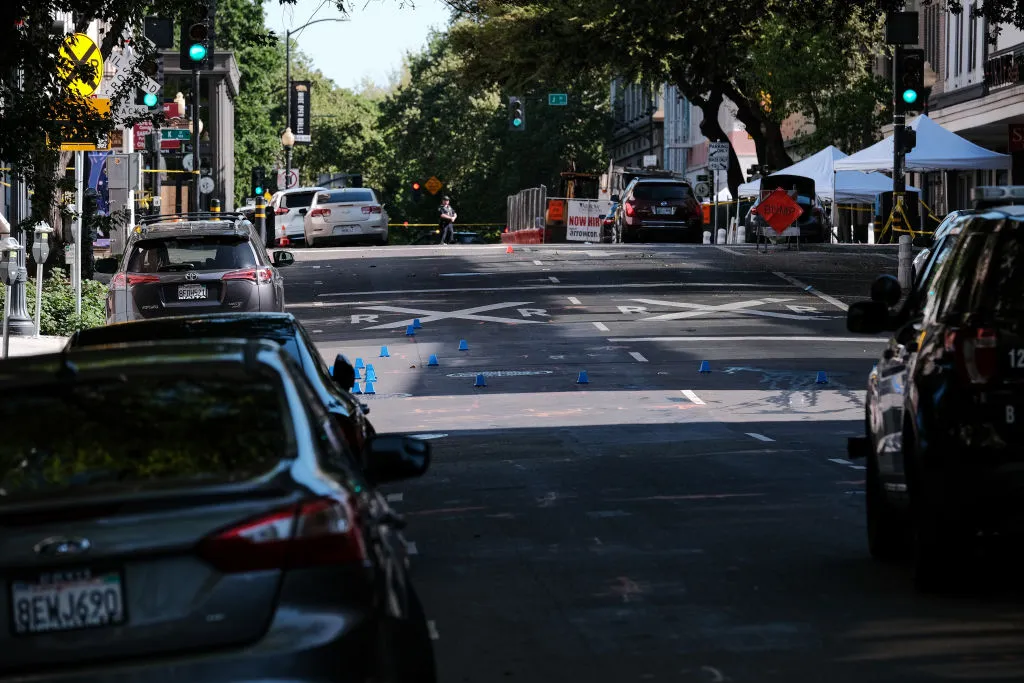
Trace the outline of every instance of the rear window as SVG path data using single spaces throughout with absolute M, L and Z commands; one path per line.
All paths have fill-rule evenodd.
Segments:
M 1004 220 L 992 233 L 976 236 L 968 235 L 973 247 L 965 251 L 963 260 L 965 265 L 960 277 L 965 281 L 954 290 L 949 298 L 948 312 L 978 314 L 987 319 L 1003 320 L 1020 317 L 1024 310 L 1024 234 L 1018 221 Z
M 326 201 L 333 203 L 364 202 L 374 202 L 375 198 L 372 191 L 363 189 L 348 189 L 344 190 L 338 190 L 329 192 Z
M 141 240 L 133 246 L 127 266 L 128 273 L 150 273 L 173 272 L 189 270 L 227 270 L 253 267 L 257 265 L 254 253 L 247 239 L 231 236 L 196 236 Z
M 287 208 L 309 208 L 311 205 L 316 192 L 299 192 L 282 195 L 281 206 Z
M 86 381 L 19 389 L 17 401 L 0 402 L 0 417 L 7 425 L 19 425 L 0 441 L 0 502 L 65 493 L 80 494 L 129 493 L 135 490 L 243 481 L 266 473 L 295 452 L 288 413 L 279 382 L 275 377 L 255 377 L 232 367 L 209 368 L 204 378 L 146 372 L 103 381 Z
M 692 192 L 687 185 L 676 183 L 655 184 L 649 183 L 638 183 L 635 187 L 632 193 L 634 198 L 639 200 L 660 201 L 684 200 L 692 196 Z

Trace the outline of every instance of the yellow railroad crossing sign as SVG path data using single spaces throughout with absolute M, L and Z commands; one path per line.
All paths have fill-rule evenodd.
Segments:
M 443 186 L 442 182 L 435 176 L 432 176 L 425 184 L 426 189 L 432 194 L 436 194 Z
M 78 33 L 69 37 L 62 46 L 60 50 L 60 56 L 71 62 L 71 68 L 64 68 L 58 67 L 58 72 L 61 78 L 68 82 L 68 86 L 71 91 L 83 97 L 91 95 L 98 89 L 103 76 L 103 59 L 98 47 L 87 35 Z M 87 64 L 94 68 L 91 76 L 76 77 L 75 69 Z

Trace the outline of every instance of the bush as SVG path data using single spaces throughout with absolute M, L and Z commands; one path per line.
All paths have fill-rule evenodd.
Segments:
M 107 289 L 104 284 L 94 280 L 84 280 L 82 284 L 82 304 L 80 317 L 75 315 L 74 291 L 67 276 L 61 270 L 55 270 L 43 281 L 43 294 L 40 318 L 41 335 L 68 336 L 78 330 L 104 325 L 106 321 L 105 302 Z M 26 284 L 29 317 L 34 320 L 35 311 L 36 287 L 35 279 L 31 278 Z M 0 306 L 3 306 L 7 288 L 0 286 Z

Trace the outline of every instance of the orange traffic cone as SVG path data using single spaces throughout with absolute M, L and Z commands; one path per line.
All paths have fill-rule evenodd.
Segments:
M 514 252 L 512 245 L 508 245 L 506 249 L 506 254 L 513 254 Z

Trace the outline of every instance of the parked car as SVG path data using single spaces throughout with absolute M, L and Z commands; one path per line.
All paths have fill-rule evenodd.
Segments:
M 245 314 L 217 314 L 171 317 L 96 327 L 75 332 L 68 340 L 65 350 L 122 343 L 213 338 L 263 339 L 278 343 L 302 370 L 322 402 L 358 453 L 362 452 L 375 431 L 366 416 L 370 407 L 358 401 L 350 392 L 356 382 L 354 369 L 345 357 L 339 354 L 331 367 L 326 365 L 306 329 L 291 313 L 249 313 Z
M 19 426 L 0 442 L 0 565 L 7 618 L 0 630 L 0 678 L 116 683 L 178 681 L 435 681 L 433 651 L 424 612 L 409 577 L 401 519 L 388 505 L 378 485 L 422 475 L 430 464 L 430 446 L 422 440 L 397 436 L 374 437 L 367 448 L 367 468 L 359 467 L 351 444 L 331 419 L 304 375 L 279 345 L 268 341 L 194 340 L 112 346 L 12 359 L 0 363 L 0 387 L 20 400 L 0 404 L 0 419 Z
M 902 294 L 894 278 L 879 282 L 872 300 L 852 305 L 847 315 L 850 331 L 872 333 L 896 329 L 906 375 L 896 399 L 901 405 L 900 424 L 885 427 L 899 432 L 899 449 L 890 454 L 880 449 L 868 460 L 870 515 L 876 545 L 896 551 L 898 539 L 912 538 L 916 582 L 923 591 L 949 587 L 964 575 L 971 545 L 980 535 L 1018 535 L 1024 530 L 1019 512 L 1020 493 L 1024 488 L 1024 420 L 1017 419 L 1024 407 L 1024 336 L 1020 325 L 1024 315 L 1024 206 L 995 208 L 960 218 L 965 226 L 924 291 L 919 315 L 909 320 L 890 314 L 888 306 Z M 851 442 L 851 455 L 871 455 L 871 434 L 867 444 Z
M 698 242 L 702 240 L 702 219 L 700 206 L 689 183 L 675 179 L 650 179 L 640 178 L 632 181 L 621 196 L 612 196 L 612 201 L 622 205 L 616 216 L 616 231 L 621 242 L 637 242 L 653 236 L 660 236 L 683 241 Z
M 370 188 L 344 188 L 321 191 L 315 194 L 309 211 L 304 218 L 304 233 L 307 246 L 312 247 L 330 242 L 339 243 L 369 242 L 380 245 L 388 244 L 388 226 L 389 218 L 380 199 L 378 192 Z
M 274 209 L 276 229 L 274 239 L 274 244 L 278 244 L 282 235 L 292 242 L 305 242 L 304 221 L 317 193 L 327 191 L 325 187 L 315 186 L 313 187 L 302 187 L 280 190 L 272 195 L 270 206 Z
M 148 218 L 130 235 L 121 261 L 109 284 L 106 305 L 107 323 L 178 315 L 223 312 L 283 311 L 285 306 L 283 280 L 278 269 L 294 262 L 294 256 L 288 251 L 276 251 L 270 259 L 252 224 L 238 214 L 226 213 L 212 219 L 210 214 L 181 214 Z

